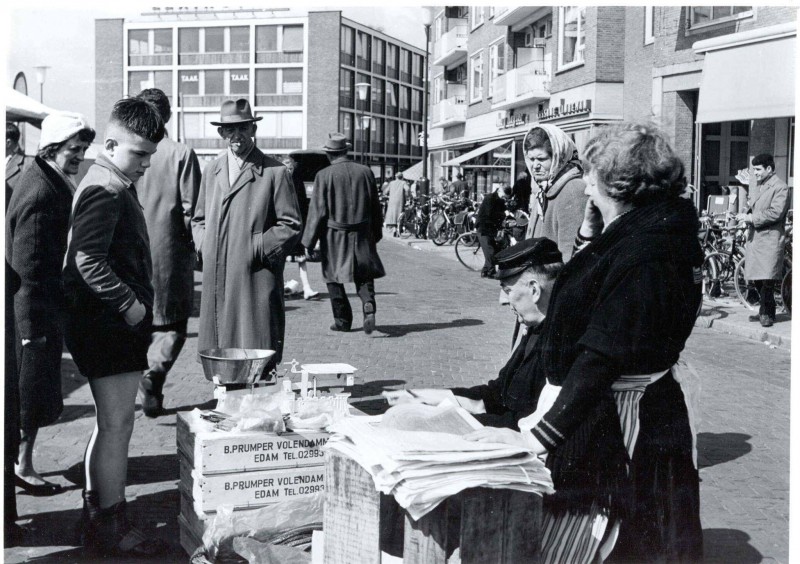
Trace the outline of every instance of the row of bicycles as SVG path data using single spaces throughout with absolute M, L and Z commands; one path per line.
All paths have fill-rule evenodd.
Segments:
M 700 241 L 705 255 L 702 271 L 703 275 L 703 290 L 706 297 L 715 298 L 735 295 L 744 306 L 752 310 L 758 310 L 760 299 L 759 292 L 753 281 L 747 279 L 745 273 L 745 246 L 748 228 L 744 223 L 735 221 L 730 213 L 714 214 L 703 213 L 700 217 L 701 228 L 699 234 Z M 787 241 L 784 253 L 782 279 L 774 288 L 777 308 L 791 313 L 792 287 L 792 225 L 790 221 L 786 228 Z

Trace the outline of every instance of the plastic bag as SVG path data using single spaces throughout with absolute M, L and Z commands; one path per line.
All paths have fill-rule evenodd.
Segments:
M 272 433 L 284 433 L 286 429 L 281 408 L 281 397 L 274 395 L 265 396 L 261 395 L 246 395 L 242 399 L 237 412 L 231 415 L 230 422 L 233 426 L 230 432 L 237 432 L 260 431 Z
M 203 536 L 203 543 L 209 559 L 213 561 L 221 555 L 234 553 L 233 540 L 237 537 L 251 537 L 261 542 L 270 540 L 280 533 L 305 526 L 318 525 L 320 529 L 323 518 L 324 492 L 319 492 L 306 497 L 281 501 L 261 508 L 233 512 L 232 506 L 224 505 L 218 507 L 216 515 L 210 521 Z
M 265 542 L 260 542 L 252 538 L 238 537 L 233 540 L 233 547 L 236 552 L 250 563 L 269 564 L 307 564 L 311 562 L 311 554 L 299 548 L 288 546 L 275 545 Z

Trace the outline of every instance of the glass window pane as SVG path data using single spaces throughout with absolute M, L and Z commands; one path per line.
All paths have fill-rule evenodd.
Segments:
M 148 30 L 129 30 L 129 55 L 144 55 L 148 54 Z
M 702 144 L 702 174 L 705 176 L 709 176 L 714 177 L 719 176 L 720 170 L 720 141 L 706 140 Z
M 388 82 L 386 88 L 386 106 L 397 107 L 398 103 L 398 91 L 397 93 L 398 86 L 394 83 Z
M 161 90 L 168 96 L 172 96 L 172 71 L 157 71 L 153 73 L 154 75 L 154 81 L 155 87 Z
M 290 68 L 292 69 L 283 69 L 282 73 L 283 77 L 282 90 L 282 94 L 300 94 L 303 92 L 302 73 L 302 69 Z
M 377 64 L 384 65 L 384 51 L 385 43 L 382 39 L 374 38 L 373 49 L 373 59 Z
M 371 98 L 376 103 L 382 104 L 384 99 L 384 80 L 374 78 L 372 79 Z
M 740 13 L 752 11 L 752 6 L 733 6 L 733 14 L 740 14 Z
M 282 50 L 285 52 L 304 52 L 303 39 L 303 26 L 283 26 L 283 41 Z
M 215 95 L 224 94 L 224 71 L 218 70 L 211 71 L 211 70 L 204 71 L 205 85 L 204 94 L 209 95 Z
M 711 13 L 712 7 L 708 6 L 694 6 L 690 8 L 691 10 L 691 22 L 696 25 L 706 23 L 711 20 Z
M 203 137 L 213 139 L 219 138 L 218 127 L 211 124 L 210 121 L 219 121 L 219 113 L 213 114 L 207 113 L 202 114 L 203 130 Z
M 260 138 L 271 137 L 277 137 L 279 134 L 278 130 L 279 120 L 279 114 L 275 112 L 258 112 L 257 115 L 263 117 L 264 119 L 258 122 L 257 125 L 256 137 Z
M 277 93 L 277 69 L 256 69 L 256 94 L 273 94 Z
M 230 94 L 245 95 L 249 94 L 249 71 L 242 69 L 230 70 L 230 86 L 229 90 Z
M 748 119 L 743 121 L 735 121 L 730 123 L 731 133 L 732 136 L 749 136 L 750 130 L 750 123 Z
M 281 137 L 302 137 L 302 112 L 285 112 L 281 114 Z
M 129 81 L 128 94 L 131 96 L 135 96 L 144 89 L 152 87 L 153 85 L 150 81 L 150 73 L 146 71 L 139 71 L 135 72 L 129 72 Z
M 576 6 L 572 6 L 563 8 L 563 18 L 561 44 L 562 50 L 562 55 L 561 60 L 562 64 L 569 64 L 577 61 L 577 56 L 580 8 Z
M 354 54 L 354 30 L 351 28 L 342 25 L 341 32 L 341 51 L 347 54 Z
M 721 135 L 721 122 L 712 122 L 714 123 L 703 124 L 703 135 Z
M 717 20 L 715 19 L 720 19 L 725 18 L 731 16 L 732 11 L 730 6 L 714 6 L 712 9 L 712 19 Z
M 577 52 L 577 61 L 584 61 L 585 38 L 586 18 L 586 11 L 585 7 L 581 7 L 579 11 L 578 33 Z
M 353 96 L 353 72 L 349 70 L 345 69 L 340 69 L 340 95 L 345 96 Z
M 730 152 L 729 175 L 734 176 L 737 174 L 738 170 L 748 167 L 748 155 L 749 143 L 745 141 L 735 141 L 730 143 Z
M 184 129 L 183 136 L 192 139 L 201 138 L 203 134 L 203 127 L 202 120 L 203 114 L 199 113 L 183 112 L 181 123 Z
M 250 29 L 249 27 L 230 27 L 230 52 L 249 52 Z
M 191 95 L 195 95 L 199 94 L 199 71 L 179 71 L 179 92 L 182 94 Z
M 220 27 L 213 28 L 205 28 L 205 53 L 219 53 L 224 52 L 224 29 Z
M 158 29 L 154 31 L 154 53 L 172 53 L 172 29 Z
M 258 26 L 256 29 L 256 50 L 259 52 L 264 52 L 277 51 L 277 26 Z
M 345 112 L 340 112 L 339 117 L 339 131 L 344 134 L 347 139 L 352 143 L 353 139 L 353 131 L 352 124 L 353 126 L 352 114 Z
M 180 53 L 199 53 L 199 28 L 187 28 L 185 29 L 180 29 L 179 33 Z

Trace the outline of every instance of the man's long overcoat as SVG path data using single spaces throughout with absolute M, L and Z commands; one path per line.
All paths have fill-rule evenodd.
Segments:
M 337 160 L 316 175 L 307 224 L 302 238 L 303 246 L 312 250 L 319 239 L 322 255 L 323 275 L 326 283 L 347 283 L 370 280 L 385 276 L 385 271 L 376 249 L 376 244 L 382 237 L 381 208 L 377 186 L 372 172 L 368 167 L 346 160 Z
M 194 243 L 203 263 L 203 274 L 198 349 L 239 347 L 276 350 L 275 363 L 280 362 L 283 346 L 285 321 L 283 294 L 283 272 L 285 257 L 291 250 L 300 234 L 302 225 L 299 207 L 288 171 L 282 164 L 253 147 L 240 174 L 231 187 L 228 178 L 228 152 L 223 153 L 205 169 L 193 220 Z
M 785 230 L 786 217 L 790 203 L 789 187 L 775 175 L 773 175 L 756 188 L 758 192 L 750 199 L 753 226 L 748 235 L 748 240 L 746 248 L 745 275 L 748 280 L 780 280 L 783 275 L 784 250 L 786 241 Z

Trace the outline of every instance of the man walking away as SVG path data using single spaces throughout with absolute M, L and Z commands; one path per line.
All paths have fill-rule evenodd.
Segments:
M 153 311 L 153 330 L 148 355 L 148 365 L 139 387 L 139 397 L 144 414 L 149 417 L 157 417 L 163 410 L 163 388 L 167 374 L 176 360 L 186 341 L 188 319 L 192 310 L 194 286 L 193 281 L 194 253 L 191 232 L 191 220 L 199 192 L 201 173 L 197 156 L 191 148 L 165 136 L 151 160 L 149 173 L 143 176 L 137 186 L 139 199 L 143 208 L 150 240 L 153 269 L 152 283 L 155 293 Z M 166 125 L 172 115 L 169 100 L 163 91 L 154 88 L 143 90 L 138 97 L 154 104 Z
M 749 227 L 745 258 L 745 277 L 754 282 L 760 296 L 759 316 L 751 316 L 751 321 L 759 321 L 763 327 L 771 327 L 775 321 L 776 307 L 774 292 L 776 280 L 781 281 L 783 274 L 784 248 L 786 240 L 785 231 L 785 222 L 790 203 L 789 188 L 775 173 L 775 164 L 772 154 L 759 154 L 752 161 L 754 176 L 757 182 L 756 187 L 751 186 L 748 202 L 748 212 L 737 215 L 737 219 L 746 222 Z
M 329 292 L 335 322 L 330 330 L 346 332 L 350 331 L 353 318 L 352 310 L 344 288 L 344 283 L 355 283 L 357 292 L 361 300 L 364 318 L 364 332 L 369 335 L 374 331 L 376 309 L 374 279 L 385 276 L 385 272 L 375 246 L 382 236 L 380 200 L 373 174 L 368 167 L 350 161 L 347 155 L 350 145 L 341 133 L 331 133 L 324 148 L 332 165 L 317 173 L 309 214 L 302 241 L 306 249 L 313 249 L 319 239 L 321 248 L 323 273 Z

